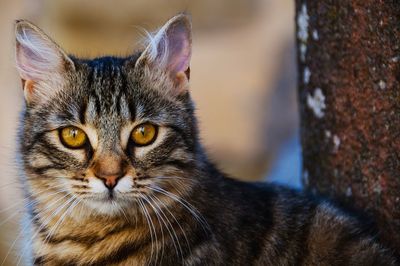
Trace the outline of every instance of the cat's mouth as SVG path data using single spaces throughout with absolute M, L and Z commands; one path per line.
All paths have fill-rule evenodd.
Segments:
M 99 194 L 101 195 L 97 195 L 92 199 L 97 200 L 103 202 L 109 202 L 111 201 L 116 202 L 122 200 L 121 196 L 117 194 L 119 194 L 119 193 L 113 190 L 110 190 L 104 193 Z
M 126 198 L 119 194 L 122 194 L 118 192 L 113 190 L 109 190 L 102 193 L 92 193 L 89 197 L 89 195 L 85 197 L 88 201 L 92 202 L 101 203 L 108 203 L 113 202 L 114 204 L 120 202 L 122 202 L 126 200 Z
M 113 190 L 109 190 L 108 192 L 108 196 L 107 196 L 109 200 L 113 200 L 115 197 L 115 192 Z
M 85 200 L 86 204 L 92 209 L 100 213 L 105 214 L 112 214 L 112 215 L 121 213 L 121 208 L 125 208 L 132 205 L 132 201 L 115 191 L 108 191 L 108 192 L 92 194 L 90 197 L 86 197 Z

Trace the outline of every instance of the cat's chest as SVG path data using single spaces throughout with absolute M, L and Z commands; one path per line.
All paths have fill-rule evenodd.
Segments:
M 145 258 L 148 258 L 151 246 L 148 242 L 146 234 L 144 231 L 128 226 L 122 226 L 108 227 L 108 230 L 104 230 L 105 225 L 98 223 L 77 227 L 67 223 L 63 228 L 50 235 L 44 231 L 39 232 L 37 226 L 33 224 L 34 231 L 38 232 L 33 240 L 33 261 L 40 262 L 39 265 L 92 265 L 92 261 L 97 265 L 145 265 Z

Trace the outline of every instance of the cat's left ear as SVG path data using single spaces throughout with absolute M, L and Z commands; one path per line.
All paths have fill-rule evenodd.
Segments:
M 190 76 L 190 61 L 192 50 L 192 31 L 191 20 L 189 16 L 185 14 L 179 14 L 168 21 L 157 33 L 154 37 L 150 37 L 149 43 L 145 50 L 137 61 L 135 67 L 142 67 L 146 65 L 152 68 L 156 67 L 168 73 L 174 83 L 175 94 L 181 94 L 187 90 Z
M 25 20 L 18 20 L 15 25 L 16 49 L 16 62 L 19 73 L 23 83 L 25 99 L 29 103 L 36 103 L 43 102 L 56 92 L 62 87 L 65 73 L 71 70 L 75 69 L 74 63 L 68 56 L 54 41 L 35 25 Z

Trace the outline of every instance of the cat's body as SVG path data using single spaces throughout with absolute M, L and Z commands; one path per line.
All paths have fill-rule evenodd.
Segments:
M 157 242 L 153 232 L 153 248 L 159 250 L 151 252 L 152 240 L 149 226 L 144 220 L 139 226 L 134 222 L 128 225 L 124 219 L 110 220 L 101 216 L 80 220 L 65 221 L 63 227 L 57 235 L 50 239 L 50 243 L 46 250 L 51 255 L 37 258 L 37 266 L 46 261 L 45 265 L 196 265 L 365 265 L 396 265 L 391 257 L 390 253 L 383 250 L 356 219 L 338 210 L 328 203 L 318 203 L 294 191 L 264 184 L 246 184 L 223 177 L 214 171 L 212 178 L 199 178 L 201 183 L 188 197 L 181 199 L 189 202 L 194 209 L 203 214 L 201 218 L 195 218 L 187 208 L 175 203 L 169 207 L 176 220 L 166 211 L 164 212 L 175 231 L 177 238 L 167 230 L 165 225 L 154 216 L 153 220 L 157 237 Z M 148 262 L 153 256 L 153 263 Z
M 24 21 L 17 23 L 17 62 L 23 82 L 27 107 L 24 113 L 20 147 L 25 175 L 23 180 L 30 203 L 28 210 L 32 257 L 27 264 L 45 265 L 397 265 L 390 252 L 381 247 L 357 219 L 324 202 L 320 202 L 290 189 L 265 184 L 240 182 L 226 177 L 209 162 L 199 142 L 194 110 L 188 89 L 190 49 L 190 23 L 186 16 L 180 15 L 169 21 L 159 32 L 145 51 L 127 58 L 102 58 L 94 60 L 80 60 L 69 57 L 36 27 Z M 246 133 L 238 124 L 238 133 Z

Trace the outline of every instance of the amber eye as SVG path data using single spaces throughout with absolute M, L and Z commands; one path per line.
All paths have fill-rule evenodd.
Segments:
M 60 139 L 64 146 L 65 146 L 72 149 L 77 149 L 81 148 L 86 144 L 87 140 L 87 136 L 84 132 L 84 131 L 78 128 L 73 126 L 69 126 L 69 127 L 62 128 L 59 132 Z
M 131 134 L 131 137 L 134 143 L 140 146 L 143 146 L 151 144 L 155 140 L 157 133 L 157 127 L 149 123 L 145 123 L 140 125 L 139 125 L 134 128 Z

